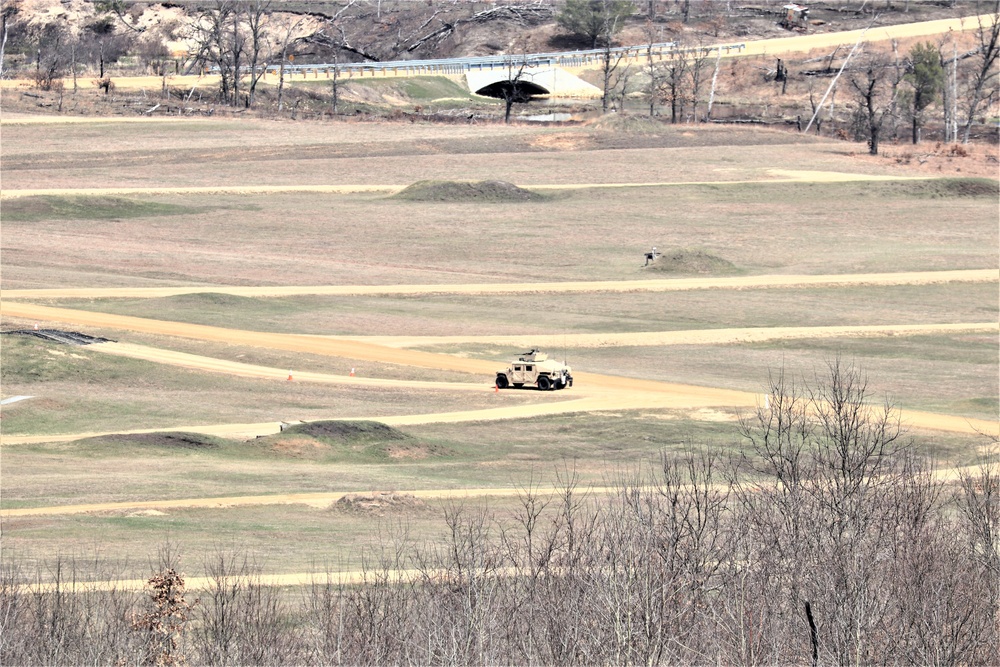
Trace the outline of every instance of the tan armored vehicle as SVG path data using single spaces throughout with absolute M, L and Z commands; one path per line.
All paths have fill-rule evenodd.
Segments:
M 563 389 L 573 384 L 573 380 L 570 367 L 551 359 L 545 354 L 540 352 L 535 348 L 528 352 L 524 353 L 505 370 L 497 372 L 496 385 L 497 389 L 505 389 L 511 386 L 522 389 L 525 385 L 534 386 L 543 391 L 558 389 Z

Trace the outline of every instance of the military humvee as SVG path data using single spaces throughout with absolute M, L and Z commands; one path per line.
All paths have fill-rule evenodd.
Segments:
M 522 389 L 525 385 L 534 386 L 543 391 L 557 389 L 563 389 L 573 384 L 573 380 L 570 367 L 551 359 L 546 354 L 539 352 L 536 348 L 524 353 L 505 370 L 497 372 L 496 385 L 497 389 L 505 389 L 511 386 Z

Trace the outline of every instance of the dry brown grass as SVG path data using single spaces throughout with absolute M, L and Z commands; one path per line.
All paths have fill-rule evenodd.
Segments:
M 52 217 L 3 223 L 3 288 L 57 286 L 449 283 L 644 278 L 641 253 L 651 246 L 700 248 L 748 273 L 835 273 L 997 267 L 995 199 L 925 195 L 918 187 L 871 184 L 773 184 L 566 191 L 543 203 L 478 205 L 401 202 L 370 195 L 184 196 L 139 199 L 191 207 L 187 212 L 94 220 Z M 923 172 L 912 163 L 857 157 L 856 147 L 770 131 L 666 127 L 661 134 L 618 134 L 587 127 L 566 129 L 256 121 L 9 126 L 4 118 L 3 188 L 325 183 L 411 183 L 422 179 L 463 180 L 501 178 L 519 185 L 620 182 L 760 180 L 772 168 L 912 176 Z M 655 413 L 539 418 L 526 428 L 518 422 L 419 427 L 416 445 L 384 450 L 380 463 L 322 461 L 328 450 L 305 437 L 234 447 L 224 455 L 74 444 L 4 449 L 4 506 L 330 490 L 354 491 L 510 484 L 549 475 L 563 461 L 575 460 L 588 479 L 598 479 L 609 463 L 654 459 L 660 450 L 733 444 L 731 423 L 717 415 Z M 734 326 L 980 321 L 996 319 L 995 285 L 518 297 L 305 298 L 277 299 L 188 298 L 72 305 L 166 319 L 203 321 L 233 328 L 357 335 L 626 331 Z M 42 382 L 27 375 L 4 382 L 3 391 L 40 397 L 4 408 L 4 431 L 105 430 L 130 426 L 381 416 L 534 402 L 534 392 L 467 395 L 272 383 L 131 365 L 140 372 Z M 934 339 L 859 341 L 827 340 L 781 345 L 574 351 L 573 369 L 754 390 L 774 366 L 804 375 L 838 352 L 860 359 L 878 385 L 904 405 L 978 416 L 990 414 L 997 388 L 996 351 L 988 337 L 941 337 Z M 170 511 L 166 516 L 92 516 L 6 522 L 4 548 L 35 554 L 74 551 L 98 539 L 109 551 L 140 543 L 135 556 L 142 559 L 169 533 L 196 559 L 218 540 L 240 540 L 292 571 L 326 558 L 357 559 L 357 547 L 376 543 L 379 524 L 371 518 L 292 507 Z M 349 369 L 350 360 L 129 334 L 130 341 L 275 367 L 335 372 Z M 944 459 L 967 456 L 977 443 L 950 435 L 934 454 Z M 384 377 L 426 379 L 428 373 L 375 364 L 365 370 Z M 509 350 L 449 349 L 452 353 L 505 357 Z M 420 513 L 418 532 L 434 537 L 436 529 Z M 92 331 L 117 339 L 121 332 Z

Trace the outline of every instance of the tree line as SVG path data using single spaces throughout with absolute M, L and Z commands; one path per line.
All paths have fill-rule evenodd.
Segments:
M 320 574 L 296 596 L 262 584 L 259 568 L 247 554 L 219 552 L 204 561 L 210 585 L 195 598 L 186 590 L 176 552 L 166 547 L 144 593 L 118 588 L 99 592 L 75 590 L 69 562 L 49 563 L 48 588 L 34 588 L 8 557 L 0 574 L 0 661 L 4 664 L 390 664 L 813 664 L 995 664 L 1000 647 L 1000 468 L 994 460 L 960 474 L 957 483 L 945 483 L 906 439 L 892 404 L 875 400 L 861 371 L 835 360 L 823 377 L 809 384 L 774 375 L 765 402 L 738 423 L 744 453 L 727 458 L 713 452 L 665 453 L 651 469 L 616 472 L 611 496 L 590 495 L 570 469 L 563 473 L 553 495 L 526 486 L 514 510 L 501 515 L 482 507 L 448 506 L 443 515 L 446 538 L 436 543 L 413 543 L 401 531 L 366 558 L 362 584 L 343 584 L 334 573 Z
M 155 75 L 212 71 L 220 76 L 216 99 L 229 106 L 253 108 L 266 68 L 278 69 L 276 108 L 282 110 L 285 67 L 298 49 L 321 50 L 337 63 L 342 59 L 403 57 L 417 48 L 447 38 L 459 24 L 504 19 L 530 24 L 553 14 L 543 7 L 509 6 L 484 10 L 464 18 L 442 17 L 438 9 L 405 33 L 400 26 L 394 39 L 382 34 L 393 21 L 381 21 L 381 3 L 374 12 L 363 0 L 349 0 L 324 22 L 324 28 L 306 35 L 300 28 L 304 18 L 277 12 L 270 0 L 219 0 L 191 15 L 188 22 L 150 27 L 141 23 L 141 5 L 126 5 L 124 0 L 99 0 L 96 17 L 75 33 L 59 22 L 32 32 L 16 0 L 11 0 L 0 13 L 3 20 L 0 72 L 7 49 L 22 54 L 25 66 L 41 89 L 62 89 L 64 76 L 74 81 L 85 72 L 94 73 L 106 93 L 114 86 L 107 69 L 127 56 Z M 968 143 L 974 125 L 997 103 L 1000 50 L 1000 2 L 992 2 L 993 21 L 982 21 L 974 32 L 975 44 L 961 49 L 950 35 L 940 41 L 917 44 L 906 53 L 869 44 L 856 44 L 837 70 L 833 66 L 838 49 L 827 59 L 826 67 L 798 75 L 799 83 L 809 76 L 808 107 L 797 119 L 800 131 L 838 123 L 848 138 L 866 142 L 873 155 L 886 137 L 899 138 L 906 126 L 915 144 L 937 108 L 944 141 Z M 646 8 L 646 59 L 627 59 L 612 48 L 628 21 L 635 21 L 639 10 L 630 0 L 565 0 L 554 17 L 563 31 L 580 39 L 582 46 L 604 50 L 601 65 L 602 111 L 623 110 L 630 100 L 643 99 L 651 115 L 666 117 L 671 123 L 711 121 L 723 63 L 722 54 L 699 39 L 684 38 L 683 23 L 665 24 L 678 49 L 662 58 L 652 46 L 663 39 L 664 24 L 656 21 L 656 2 Z M 765 70 L 764 81 L 779 84 L 782 95 L 793 75 L 780 59 L 776 68 Z M 512 104 L 530 99 L 519 91 L 516 78 L 523 75 L 523 67 L 511 67 L 512 84 L 504 116 L 509 121 Z M 193 46 L 184 59 L 172 59 L 165 42 L 184 34 Z M 728 4 L 696 5 L 702 14 L 711 10 L 717 38 L 722 16 L 735 10 Z M 335 65 L 329 100 L 336 114 L 340 80 Z M 686 2 L 676 8 L 685 23 L 691 16 L 692 3 Z M 513 50 L 527 51 L 523 40 L 515 40 Z M 832 80 L 824 92 L 818 89 L 826 76 Z M 357 35 L 361 25 L 368 26 L 366 35 Z M 834 111 L 839 93 L 839 114 Z

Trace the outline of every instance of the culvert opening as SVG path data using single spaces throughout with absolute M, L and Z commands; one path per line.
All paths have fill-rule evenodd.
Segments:
M 516 103 L 526 103 L 539 96 L 546 96 L 551 93 L 545 88 L 535 83 L 528 81 L 513 81 L 505 80 L 492 83 L 477 90 L 476 94 L 504 100 L 511 99 Z

